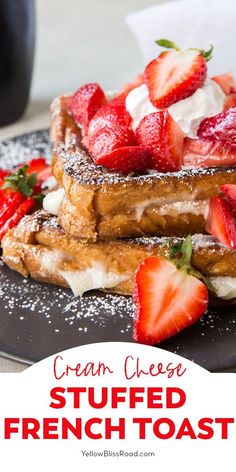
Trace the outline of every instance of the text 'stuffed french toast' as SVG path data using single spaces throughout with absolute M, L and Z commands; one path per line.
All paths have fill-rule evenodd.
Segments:
M 170 243 L 181 242 L 179 238 L 160 238 L 156 237 L 116 240 L 118 241 L 99 241 L 91 243 L 73 238 L 69 238 L 58 224 L 56 218 L 43 211 L 39 211 L 31 215 L 24 217 L 18 225 L 7 233 L 2 242 L 3 258 L 6 264 L 11 268 L 26 277 L 30 276 L 37 280 L 72 288 L 75 295 L 80 295 L 84 292 L 91 289 L 98 289 L 131 295 L 133 288 L 134 273 L 142 260 L 151 255 L 159 255 L 161 249 L 168 256 L 168 246 L 163 247 L 163 243 L 172 242 Z M 222 245 L 210 236 L 197 235 L 193 237 L 193 245 L 192 266 L 209 279 L 216 288 L 220 286 L 224 288 L 223 293 L 218 294 L 227 300 L 215 299 L 220 303 L 228 303 L 228 298 L 232 303 L 234 296 L 230 291 L 227 292 L 225 282 L 236 280 L 236 252 Z
M 199 169 L 186 169 L 181 171 L 168 173 L 153 172 L 140 175 L 130 174 L 126 176 L 120 173 L 116 173 L 95 164 L 82 144 L 81 131 L 67 110 L 66 103 L 66 97 L 59 97 L 52 103 L 51 136 L 54 148 L 52 159 L 53 171 L 59 183 L 65 189 L 65 198 L 59 213 L 59 222 L 68 235 L 87 239 L 93 241 L 100 239 L 111 239 L 147 235 L 186 236 L 184 235 L 204 232 L 205 222 L 204 216 L 209 198 L 217 193 L 219 187 L 226 183 L 236 184 L 236 167 L 228 168 L 223 167 Z

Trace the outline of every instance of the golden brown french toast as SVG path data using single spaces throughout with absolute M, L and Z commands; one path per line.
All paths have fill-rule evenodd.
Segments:
M 204 216 L 208 199 L 218 191 L 218 187 L 226 183 L 236 184 L 236 168 L 224 168 L 186 169 L 181 171 L 168 173 L 153 172 L 140 175 L 134 174 L 125 175 L 113 172 L 103 167 L 96 165 L 82 144 L 81 131 L 66 108 L 66 97 L 59 97 L 52 103 L 51 136 L 54 147 L 52 158 L 53 171 L 59 183 L 65 189 L 65 199 L 59 213 L 59 222 L 68 235 L 92 240 L 103 239 L 111 239 L 147 235 L 186 236 L 184 235 L 204 232 L 205 221 Z
M 80 294 L 92 288 L 131 295 L 133 288 L 134 273 L 141 261 L 152 255 L 158 255 L 165 242 L 170 241 L 174 243 L 182 240 L 177 238 L 160 238 L 156 237 L 148 238 L 124 239 L 113 241 L 98 241 L 94 243 L 85 242 L 84 240 L 68 237 L 58 223 L 56 218 L 43 211 L 38 211 L 33 214 L 22 219 L 18 226 L 9 231 L 2 241 L 3 259 L 8 266 L 25 277 L 30 276 L 37 280 L 66 287 L 70 286 L 76 295 Z M 207 277 L 221 277 L 232 278 L 236 277 L 236 252 L 222 245 L 210 236 L 196 235 L 193 238 L 193 245 L 192 266 Z M 164 250 L 168 255 L 168 246 Z

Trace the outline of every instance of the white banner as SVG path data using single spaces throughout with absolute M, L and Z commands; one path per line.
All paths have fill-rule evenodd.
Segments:
M 164 471 L 174 470 L 184 472 L 204 470 L 220 471 L 229 463 L 233 468 L 236 436 L 235 409 L 236 378 L 234 374 L 212 374 L 186 359 L 161 349 L 130 343 L 102 343 L 78 347 L 53 356 L 31 367 L 20 374 L 0 374 L 0 444 L 1 470 L 16 471 L 64 471 L 72 467 L 72 471 L 89 470 L 91 466 L 104 470 L 128 470 L 128 466 L 149 467 Z

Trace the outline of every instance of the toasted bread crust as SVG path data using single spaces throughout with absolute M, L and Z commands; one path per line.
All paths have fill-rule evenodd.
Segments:
M 51 108 L 51 119 L 50 134 L 51 140 L 53 147 L 57 147 L 61 145 L 71 145 L 75 144 L 80 136 L 80 130 L 75 122 L 73 118 L 67 111 L 67 96 L 59 96 L 52 101 Z
M 43 211 L 39 211 L 34 214 L 23 218 L 17 227 L 9 231 L 2 241 L 3 259 L 10 268 L 18 272 L 25 277 L 30 276 L 37 280 L 66 287 L 69 285 L 59 272 L 64 271 L 82 271 L 91 266 L 94 261 L 101 263 L 111 271 L 119 275 L 130 274 L 127 279 L 107 291 L 132 295 L 134 274 L 139 264 L 147 257 L 160 254 L 160 250 L 164 242 L 168 242 L 168 238 L 147 238 L 125 239 L 114 241 L 99 241 L 94 244 L 73 238 L 69 238 L 58 224 L 56 218 Z M 198 235 L 193 237 L 193 248 L 192 265 L 205 276 L 227 276 L 236 277 L 236 252 L 218 243 L 209 236 Z M 61 254 L 57 269 L 43 265 L 44 257 L 49 258 L 56 253 Z M 177 238 L 172 238 L 171 241 L 181 241 Z M 164 252 L 168 254 L 167 245 Z M 219 303 L 225 303 L 222 299 Z
M 160 208 L 167 203 L 186 202 L 202 202 L 209 199 L 212 195 L 216 194 L 220 186 L 226 183 L 236 184 L 236 168 L 188 169 L 178 172 L 164 174 L 157 172 L 141 175 L 130 174 L 126 176 L 112 172 L 94 163 L 82 144 L 81 132 L 66 108 L 66 102 L 64 96 L 53 101 L 52 108 L 51 133 L 54 146 L 52 157 L 53 171 L 60 185 L 65 189 L 66 199 L 60 212 L 60 223 L 69 235 L 92 240 L 101 238 L 110 239 L 137 236 L 145 234 L 153 235 L 182 236 L 199 232 L 204 232 L 205 221 L 202 213 L 198 215 L 187 211 L 180 214 L 163 215 Z
M 99 215 L 99 217 L 95 218 L 96 211 L 88 211 L 88 207 L 93 203 L 93 199 L 88 202 L 84 197 L 84 204 L 79 212 L 78 207 L 71 204 L 68 198 L 64 198 L 59 213 L 58 219 L 60 224 L 68 235 L 78 238 L 84 238 L 89 241 L 95 241 L 99 239 L 106 240 L 111 240 L 119 238 L 125 238 L 149 235 L 170 236 L 177 236 L 181 237 L 199 232 L 204 232 L 205 222 L 203 215 L 188 214 L 174 215 L 161 215 L 158 208 L 154 205 L 149 207 L 144 213 L 138 222 L 135 209 L 128 213 L 120 211 L 114 214 Z

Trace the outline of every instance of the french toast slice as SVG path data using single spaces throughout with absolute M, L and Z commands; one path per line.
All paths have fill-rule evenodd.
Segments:
M 82 144 L 81 131 L 67 110 L 66 97 L 60 97 L 55 99 L 51 107 L 52 112 L 51 123 L 51 137 L 54 148 L 52 155 L 52 161 L 53 171 L 59 183 L 65 189 L 65 198 L 59 212 L 59 222 L 69 236 L 83 238 L 93 241 L 100 239 L 111 239 L 149 235 L 184 236 L 188 234 L 203 233 L 205 224 L 204 216 L 209 198 L 217 193 L 220 186 L 226 183 L 236 184 L 236 167 L 224 168 L 186 169 L 178 172 L 162 173 L 155 171 L 141 175 L 133 174 L 125 175 L 113 172 L 103 167 L 96 165 Z
M 56 218 L 41 210 L 23 218 L 18 225 L 7 233 L 2 242 L 3 258 L 6 264 L 12 269 L 18 272 L 25 277 L 30 276 L 37 280 L 66 287 L 70 286 L 76 296 L 90 289 L 101 289 L 112 292 L 132 295 L 134 274 L 140 262 L 147 257 L 160 254 L 161 249 L 168 256 L 168 246 L 163 247 L 163 243 L 172 242 L 172 243 L 181 242 L 181 238 L 168 238 L 150 237 L 104 241 L 100 240 L 94 243 L 68 237 L 58 223 Z M 201 235 L 192 236 L 193 245 L 192 266 L 211 280 L 227 280 L 236 277 L 236 252 L 219 243 L 211 236 Z M 225 304 L 225 300 L 220 300 L 221 304 Z

